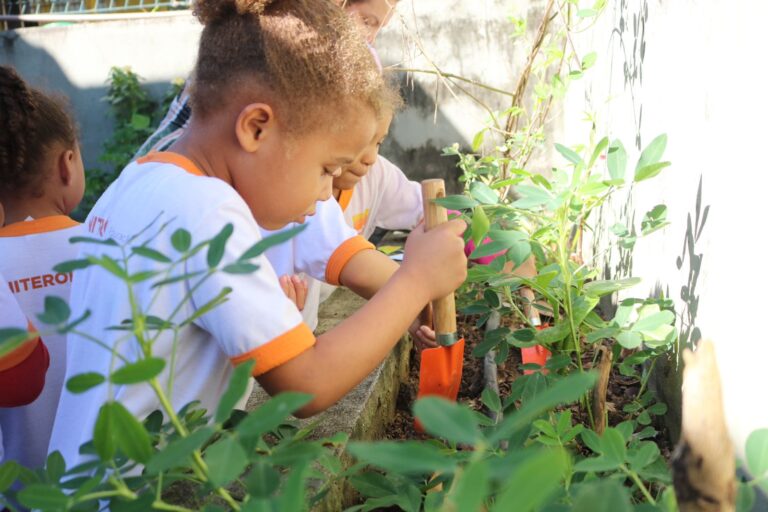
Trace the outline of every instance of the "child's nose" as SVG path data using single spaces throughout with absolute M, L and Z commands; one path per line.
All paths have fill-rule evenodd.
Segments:
M 360 160 L 361 163 L 368 167 L 372 166 L 376 161 L 378 154 L 376 151 L 368 151 L 363 154 Z

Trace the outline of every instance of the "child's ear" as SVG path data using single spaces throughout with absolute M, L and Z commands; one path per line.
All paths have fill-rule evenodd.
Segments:
M 57 164 L 59 177 L 63 186 L 70 186 L 76 178 L 77 166 L 77 155 L 75 151 L 71 149 L 67 149 L 60 152 Z
M 240 145 L 245 151 L 250 152 L 256 151 L 264 140 L 276 127 L 276 121 L 273 110 L 269 105 L 262 103 L 252 103 L 243 108 L 238 116 L 236 123 L 236 136 Z

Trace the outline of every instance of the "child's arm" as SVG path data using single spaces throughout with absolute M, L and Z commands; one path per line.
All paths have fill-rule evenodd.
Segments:
M 289 361 L 257 377 L 262 386 L 271 394 L 289 390 L 310 393 L 316 398 L 297 414 L 308 416 L 322 411 L 337 401 L 367 376 L 386 356 L 412 321 L 429 301 L 444 296 L 457 288 L 466 277 L 466 263 L 461 235 L 466 225 L 461 221 L 452 221 L 426 233 L 419 226 L 408 238 L 404 263 L 380 289 L 365 306 L 335 328 L 320 336 L 315 345 Z M 346 277 L 347 269 L 342 270 L 342 281 Z

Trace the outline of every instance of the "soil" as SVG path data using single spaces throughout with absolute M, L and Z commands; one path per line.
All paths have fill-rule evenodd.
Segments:
M 483 330 L 476 327 L 477 316 L 460 316 L 458 320 L 458 331 L 465 339 L 464 365 L 461 385 L 457 401 L 468 405 L 477 411 L 486 412 L 480 398 L 484 386 L 483 375 L 483 359 L 474 357 L 471 350 L 483 339 Z M 394 440 L 417 439 L 429 439 L 428 435 L 415 431 L 414 420 L 411 410 L 417 394 L 419 375 L 419 352 L 415 349 L 411 354 L 409 381 L 400 387 L 395 418 L 385 431 L 384 438 Z M 607 393 L 606 406 L 608 413 L 608 426 L 614 426 L 628 419 L 628 414 L 623 412 L 624 406 L 632 402 L 639 392 L 640 384 L 637 379 L 621 375 L 616 364 L 611 371 Z M 519 350 L 513 348 L 505 362 L 498 366 L 498 378 L 501 397 L 507 396 L 514 381 L 521 375 L 520 366 L 522 362 Z M 655 440 L 666 460 L 670 460 L 672 448 L 669 437 L 660 421 L 653 425 L 660 433 Z M 572 410 L 574 420 L 588 425 L 587 413 L 576 404 L 567 407 Z M 582 354 L 582 363 L 586 371 L 593 367 L 594 349 L 589 349 Z M 502 319 L 502 324 L 512 327 L 509 322 Z

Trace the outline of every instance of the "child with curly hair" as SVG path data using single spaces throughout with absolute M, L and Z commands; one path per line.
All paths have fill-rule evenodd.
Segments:
M 186 133 L 167 152 L 153 153 L 128 166 L 96 204 L 88 219 L 103 219 L 107 230 L 93 234 L 104 239 L 127 240 L 139 234 L 135 241 L 167 255 L 175 252 L 169 236 L 156 237 L 141 230 L 155 222 L 171 231 L 183 227 L 199 241 L 212 239 L 229 225 L 232 230 L 219 266 L 231 264 L 262 238 L 261 229 L 276 229 L 314 214 L 317 202 L 331 198 L 333 180 L 343 165 L 353 162 L 372 137 L 388 96 L 382 76 L 349 17 L 337 6 L 325 0 L 197 0 L 194 12 L 204 25 L 191 92 L 193 115 Z M 147 314 L 167 319 L 188 318 L 228 287 L 227 301 L 174 332 L 160 332 L 152 347 L 153 356 L 168 359 L 174 354 L 176 367 L 171 406 L 175 409 L 197 399 L 206 410 L 213 412 L 232 374 L 232 365 L 255 360 L 253 374 L 267 392 L 296 391 L 312 394 L 313 400 L 296 414 L 306 417 L 328 408 L 366 377 L 387 355 L 415 316 L 431 300 L 455 290 L 467 274 L 462 245 L 463 221 L 452 221 L 428 232 L 416 228 L 406 244 L 406 261 L 366 305 L 335 328 L 316 338 L 293 303 L 286 297 L 268 260 L 262 255 L 252 261 L 260 267 L 254 275 L 216 272 L 200 286 L 190 290 L 184 282 L 171 283 L 153 302 L 152 279 L 132 285 L 132 303 Z M 140 419 L 161 406 L 154 394 L 145 385 L 100 385 L 80 394 L 62 393 L 49 450 L 60 450 L 70 467 L 88 457 L 77 450 L 90 437 L 100 406 L 109 399 L 117 400 Z M 131 303 L 114 299 L 114 290 L 122 286 L 117 277 L 97 267 L 90 267 L 77 274 L 70 303 L 75 315 L 88 308 L 92 314 L 79 328 L 97 337 L 130 362 L 137 358 L 135 342 L 115 344 L 125 333 L 105 329 L 131 317 Z M 379 253 L 361 237 L 352 237 L 328 254 L 329 246 L 317 246 L 327 279 L 353 288 L 364 281 Z M 91 371 L 108 375 L 113 353 L 70 336 L 67 358 L 69 376 Z M 204 250 L 185 260 L 185 273 L 210 270 Z M 99 243 L 82 250 L 94 256 L 118 257 L 121 248 Z M 154 259 L 133 259 L 131 272 L 146 272 L 158 268 Z M 159 377 L 161 386 L 168 386 L 168 368 Z
M 0 228 L 0 272 L 7 281 L 2 292 L 10 292 L 26 317 L 33 321 L 44 309 L 45 296 L 55 296 L 69 302 L 72 274 L 55 273 L 52 269 L 59 262 L 74 258 L 77 249 L 69 243 L 69 238 L 80 233 L 80 225 L 69 217 L 82 198 L 84 190 L 84 171 L 78 143 L 75 123 L 62 100 L 31 87 L 10 67 L 0 66 L 0 201 L 4 208 L 5 218 Z M 27 406 L 0 410 L 0 425 L 4 438 L 6 459 L 13 459 L 28 467 L 38 467 L 44 464 L 57 404 L 64 382 L 66 354 L 65 335 L 51 334 L 44 340 L 50 353 L 50 367 L 42 394 Z

